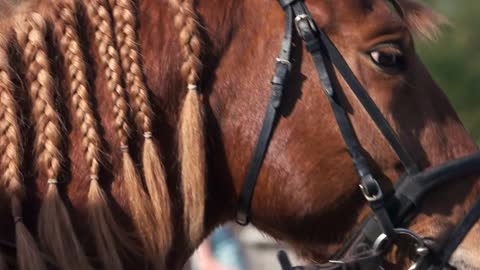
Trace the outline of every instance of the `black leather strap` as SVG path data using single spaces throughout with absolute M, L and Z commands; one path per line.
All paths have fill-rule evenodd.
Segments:
M 405 178 L 400 185 L 396 187 L 395 192 L 396 199 L 399 200 L 401 205 L 398 207 L 397 212 L 392 215 L 396 220 L 405 220 L 406 217 L 412 209 L 417 209 L 426 193 L 450 180 L 471 175 L 480 173 L 480 153 L 477 153 L 470 156 L 449 161 L 442 165 Z
M 286 20 L 285 31 L 279 56 L 276 63 L 274 75 L 272 81 L 272 95 L 269 102 L 260 133 L 253 156 L 250 162 L 242 189 L 239 198 L 236 221 L 241 225 L 247 225 L 249 222 L 250 210 L 257 179 L 276 123 L 278 116 L 278 111 L 286 85 L 287 78 L 290 68 L 290 58 L 292 42 L 293 26 L 293 17 L 291 8 L 286 7 Z
M 337 49 L 324 32 L 319 29 L 316 29 L 315 37 L 320 39 L 320 42 L 310 39 L 310 42 L 306 40 L 306 46 L 309 51 L 322 50 L 326 50 L 326 53 L 331 62 L 335 65 L 342 76 L 374 122 L 397 155 L 404 166 L 408 174 L 412 174 L 418 172 L 418 167 L 413 159 L 400 142 L 400 141 L 390 125 L 362 85 L 358 81 L 346 62 Z M 306 14 L 311 21 L 308 26 L 316 28 L 311 15 L 302 0 L 297 1 L 293 1 L 292 5 L 296 17 L 295 19 L 298 27 L 298 20 L 302 14 Z M 329 76 L 327 72 L 326 74 L 321 76 Z
M 474 204 L 468 213 L 452 232 L 451 231 L 450 236 L 441 249 L 441 256 L 440 254 L 441 262 L 441 266 L 448 264 L 448 262 L 453 253 L 464 239 L 473 226 L 476 224 L 480 217 L 480 197 Z
M 282 250 L 278 252 L 277 255 L 278 260 L 282 269 L 283 270 L 288 270 L 292 268 L 292 265 L 286 252 Z
M 337 94 L 333 86 L 325 60 L 335 63 L 333 59 L 328 59 L 328 55 L 326 55 L 322 43 L 319 39 L 318 33 L 320 30 L 316 29 L 312 21 L 309 21 L 309 16 L 302 1 L 299 1 L 293 4 L 294 15 L 298 18 L 303 18 L 304 21 L 296 20 L 297 29 L 313 59 L 318 75 L 324 91 L 333 111 L 337 124 L 358 175 L 360 179 L 360 185 L 365 195 L 368 200 L 377 220 L 381 226 L 386 235 L 392 237 L 394 234 L 393 226 L 385 209 L 382 197 L 382 192 L 378 183 L 372 176 L 367 160 L 364 155 L 360 144 L 345 110 L 338 100 Z M 307 15 L 308 17 L 302 16 Z
M 285 9 L 290 6 L 295 2 L 298 0 L 277 0 L 282 8 Z
M 286 253 L 280 250 L 278 257 L 282 270 L 380 270 L 379 267 L 383 261 L 382 254 L 378 253 L 370 253 L 360 254 L 352 260 L 338 261 L 331 261 L 327 264 L 307 266 L 298 266 L 292 267 L 290 262 Z
M 361 85 L 348 65 L 337 49 L 326 35 L 320 30 L 319 36 L 326 49 L 331 60 L 347 83 L 350 87 L 352 91 L 363 106 L 383 135 L 397 155 L 404 166 L 408 174 L 413 174 L 418 172 L 418 167 L 414 160 L 400 142 L 400 141 L 390 125 L 369 95 L 365 88 Z

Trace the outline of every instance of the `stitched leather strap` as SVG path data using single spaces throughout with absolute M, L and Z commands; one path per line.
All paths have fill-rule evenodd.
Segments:
M 400 160 L 406 169 L 407 174 L 413 174 L 418 172 L 418 167 L 414 160 L 400 142 L 400 141 L 390 125 L 381 112 L 370 97 L 368 93 L 362 85 L 360 84 L 348 65 L 337 49 L 326 35 L 321 30 L 319 33 L 319 37 L 324 45 L 332 62 L 337 68 L 340 73 L 350 87 L 352 91 L 363 106 L 383 135 L 397 155 Z
M 278 1 L 280 5 L 284 10 L 288 7 L 292 5 L 293 3 L 297 1 L 298 0 L 278 0 Z
M 464 239 L 467 234 L 480 218 L 480 197 L 475 203 L 468 213 L 450 235 L 450 238 L 446 242 L 442 249 L 441 255 L 442 261 L 442 266 L 447 264 L 449 260 L 453 253 Z
M 297 30 L 304 41 L 308 50 L 313 58 L 316 69 L 325 94 L 330 104 L 336 120 L 337 124 L 360 180 L 360 184 L 373 212 L 383 231 L 388 237 L 393 238 L 394 234 L 394 228 L 384 206 L 381 189 L 378 183 L 373 177 L 366 158 L 365 157 L 363 151 L 345 110 L 339 101 L 338 97 L 330 77 L 331 72 L 327 68 L 325 60 L 329 60 L 335 64 L 332 59 L 328 59 L 318 34 L 319 30 L 314 28 L 314 24 L 309 19 L 308 13 L 302 1 L 299 1 L 293 4 L 294 15 L 301 19 L 303 15 L 307 15 L 308 17 L 303 17 L 305 21 L 296 20 Z
M 272 95 L 269 102 L 260 133 L 253 156 L 250 162 L 241 192 L 239 198 L 236 221 L 241 225 L 247 225 L 249 222 L 250 210 L 257 179 L 275 126 L 278 116 L 278 109 L 281 103 L 282 98 L 290 68 L 290 58 L 292 42 L 293 26 L 292 10 L 287 7 L 286 12 L 286 21 L 285 30 L 282 42 L 280 53 L 275 66 L 275 70 L 272 82 Z

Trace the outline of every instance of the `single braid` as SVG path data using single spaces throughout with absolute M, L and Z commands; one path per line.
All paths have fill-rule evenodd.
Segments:
M 152 130 L 152 116 L 153 114 L 149 100 L 143 72 L 140 65 L 140 59 L 135 30 L 136 19 L 134 13 L 134 9 L 132 1 L 128 0 L 109 0 L 110 5 L 113 13 L 115 35 L 120 54 L 122 66 L 126 79 L 127 92 L 132 100 L 131 104 L 135 117 L 135 122 L 140 130 L 144 132 L 148 132 Z
M 196 14 L 194 13 L 193 0 L 183 0 L 178 12 L 174 19 L 175 26 L 180 30 L 179 37 L 180 44 L 182 48 L 182 53 L 185 60 L 181 67 L 181 74 L 189 85 L 196 85 L 199 79 L 199 75 L 202 69 L 202 64 L 200 60 L 201 48 L 201 43 Z
M 18 268 L 22 270 L 33 269 L 38 269 L 42 270 L 46 268 L 34 239 L 23 223 L 22 216 L 22 201 L 25 195 L 25 189 L 20 170 L 23 149 L 20 141 L 21 137 L 17 112 L 17 105 L 15 101 L 14 88 L 13 84 L 10 78 L 10 68 L 8 60 L 8 42 L 4 37 L 0 36 L 0 153 L 2 153 L 0 160 L 1 183 L 5 185 L 7 194 L 10 196 L 13 220 L 15 224 L 17 255 Z
M 59 148 L 61 143 L 60 124 L 60 118 L 54 107 L 55 92 L 53 79 L 51 75 L 49 60 L 47 54 L 46 36 L 47 25 L 41 14 L 33 13 L 27 17 L 20 15 L 18 21 L 19 25 L 15 28 L 18 43 L 23 50 L 23 58 L 26 69 L 25 73 L 32 105 L 32 113 L 35 130 L 35 140 L 36 166 L 38 173 L 48 179 L 48 189 L 40 210 L 38 231 L 40 240 L 57 261 L 59 267 L 63 269 L 91 269 L 87 259 L 76 236 L 66 208 L 60 197 L 57 185 L 61 166 L 62 156 Z
M 188 85 L 188 91 L 180 114 L 179 133 L 179 152 L 181 168 L 182 182 L 182 190 L 184 205 L 184 221 L 185 231 L 190 241 L 192 246 L 196 246 L 201 242 L 204 232 L 204 219 L 206 191 L 206 163 L 205 142 L 204 119 L 204 109 L 202 105 L 202 98 L 198 86 L 200 74 L 202 67 L 200 59 L 201 49 L 201 44 L 197 18 L 193 4 L 193 0 L 169 0 L 169 2 L 176 13 L 174 20 L 175 27 L 179 30 L 179 39 L 184 62 L 181 67 L 181 73 L 185 81 Z
M 110 0 L 110 6 L 112 7 L 114 18 L 115 34 L 120 53 L 123 71 L 126 78 L 126 87 L 137 128 L 143 132 L 145 138 L 143 148 L 143 166 L 146 185 L 151 198 L 154 212 L 157 223 L 157 229 L 161 238 L 157 240 L 163 253 L 164 258 L 171 246 L 173 231 L 171 218 L 170 199 L 166 183 L 166 176 L 164 167 L 160 159 L 153 141 L 152 128 L 152 122 L 153 114 L 145 81 L 145 77 L 140 64 L 140 55 L 138 45 L 138 40 L 135 31 L 136 19 L 134 13 L 134 7 L 131 0 Z
M 158 233 L 151 203 L 148 199 L 148 196 L 143 189 L 140 178 L 137 172 L 132 159 L 129 153 L 128 141 L 129 129 L 127 120 L 129 108 L 126 99 L 125 92 L 121 84 L 121 79 L 122 71 L 118 51 L 115 45 L 113 34 L 111 14 L 109 14 L 105 0 L 90 0 L 85 2 L 88 16 L 95 31 L 95 46 L 97 49 L 107 82 L 107 90 L 112 93 L 113 109 L 115 119 L 114 123 L 117 135 L 121 145 L 122 157 L 123 188 L 127 197 L 128 206 L 135 226 L 137 230 L 140 234 L 140 238 L 150 258 L 154 260 L 159 260 L 158 256 L 160 252 Z
M 105 269 L 123 269 L 122 263 L 119 254 L 117 243 L 127 246 L 127 243 L 122 240 L 125 234 L 116 222 L 109 207 L 106 195 L 99 183 L 101 140 L 99 135 L 97 121 L 94 115 L 91 103 L 91 97 L 89 92 L 84 58 L 76 28 L 76 6 L 74 0 L 64 0 L 55 5 L 54 22 L 54 34 L 59 45 L 60 53 L 64 56 L 63 67 L 66 72 L 70 92 L 69 96 L 74 116 L 73 122 L 79 124 L 82 140 L 81 142 L 85 159 L 88 165 L 90 185 L 89 189 L 87 205 L 89 220 L 95 239 L 97 250 Z

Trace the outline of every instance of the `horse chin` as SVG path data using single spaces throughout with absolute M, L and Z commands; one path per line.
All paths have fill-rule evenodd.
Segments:
M 460 270 L 480 270 L 480 223 L 475 225 L 471 231 L 467 235 L 465 239 L 453 254 L 449 262 L 453 266 Z
M 340 248 L 340 244 L 332 245 L 321 245 L 311 244 L 309 245 L 304 243 L 292 242 L 285 243 L 293 250 L 296 256 L 300 260 L 298 261 L 303 263 L 309 265 L 321 264 L 326 263 L 329 259 L 333 257 Z
M 478 255 L 473 253 L 472 251 L 467 249 L 461 248 L 456 251 L 453 255 L 449 263 L 452 266 L 459 270 L 480 270 L 479 259 Z

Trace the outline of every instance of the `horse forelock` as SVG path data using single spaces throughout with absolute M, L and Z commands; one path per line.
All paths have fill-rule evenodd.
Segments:
M 441 33 L 441 27 L 449 23 L 447 18 L 424 4 L 416 0 L 395 0 L 398 4 L 402 17 L 412 33 L 428 41 L 432 41 L 436 40 Z

